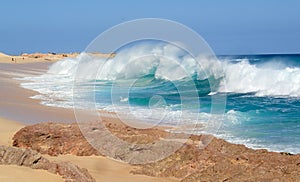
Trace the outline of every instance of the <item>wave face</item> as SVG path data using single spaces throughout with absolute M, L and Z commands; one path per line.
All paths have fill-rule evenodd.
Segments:
M 36 77 L 25 77 L 22 86 L 39 92 L 41 94 L 33 97 L 41 100 L 44 105 L 74 108 L 73 98 L 77 101 L 75 107 L 88 108 L 95 103 L 97 108 L 120 113 L 131 113 L 132 118 L 136 117 L 146 122 L 156 122 L 160 120 L 160 124 L 175 125 L 180 121 L 183 126 L 200 121 L 204 125 L 213 118 L 218 123 L 223 123 L 222 127 L 216 126 L 208 130 L 198 129 L 199 133 L 211 133 L 235 143 L 241 143 L 253 148 L 265 148 L 275 151 L 283 151 L 295 153 L 300 153 L 300 111 L 300 55 L 268 55 L 236 56 L 221 56 L 217 58 L 210 56 L 193 56 L 183 49 L 175 45 L 162 42 L 148 42 L 129 45 L 118 49 L 115 57 L 109 58 L 100 57 L 94 54 L 82 53 L 76 58 L 67 58 L 53 64 L 46 74 Z M 227 104 L 224 114 L 211 114 L 212 98 L 216 96 L 223 96 L 227 94 Z M 193 132 L 185 127 L 184 132 Z

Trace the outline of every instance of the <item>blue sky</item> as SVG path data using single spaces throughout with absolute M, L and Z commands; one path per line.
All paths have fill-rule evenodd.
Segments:
M 184 1 L 168 0 L 132 1 L 134 0 L 86 1 L 56 0 L 47 1 L 35 0 L 8 0 L 1 2 L 0 15 L 0 52 L 12 54 L 19 54 L 23 52 L 78 52 L 83 51 L 88 44 L 98 35 L 105 30 L 122 22 L 139 18 L 164 18 L 179 22 L 188 26 L 200 34 L 209 44 L 217 54 L 244 54 L 267 53 L 300 53 L 300 1 L 296 0 L 288 0 L 284 1 L 280 0 L 267 1 L 255 0 L 248 1 L 244 0 L 206 0 L 208 1 L 194 0 Z

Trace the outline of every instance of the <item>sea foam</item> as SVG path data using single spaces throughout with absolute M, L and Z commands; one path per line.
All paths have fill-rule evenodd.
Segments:
M 71 79 L 104 80 L 135 79 L 153 73 L 156 78 L 173 81 L 196 76 L 198 80 L 203 80 L 211 77 L 222 80 L 216 91 L 221 92 L 250 93 L 254 93 L 258 96 L 283 96 L 300 97 L 300 67 L 290 67 L 282 65 L 279 67 L 271 61 L 264 65 L 260 65 L 250 64 L 247 59 L 243 59 L 236 61 L 226 59 L 220 60 L 213 58 L 198 56 L 194 57 L 177 47 L 163 44 L 155 45 L 150 45 L 146 44 L 132 47 L 122 50 L 113 58 L 108 59 L 96 57 L 87 53 L 82 53 L 78 58 L 68 58 L 58 62 L 51 66 L 47 74 L 54 75 L 63 75 L 67 76 Z

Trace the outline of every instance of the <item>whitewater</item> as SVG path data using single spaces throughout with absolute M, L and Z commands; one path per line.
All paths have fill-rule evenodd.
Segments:
M 204 125 L 208 125 L 211 120 L 217 121 L 214 125 L 205 129 L 200 128 L 192 131 L 187 129 L 182 132 L 210 133 L 234 143 L 241 143 L 253 148 L 263 148 L 274 151 L 282 151 L 300 154 L 300 55 L 255 55 L 223 56 L 191 55 L 182 48 L 172 44 L 162 43 L 142 43 L 121 48 L 117 51 L 115 57 L 105 58 L 89 53 L 81 53 L 77 58 L 68 58 L 54 63 L 44 75 L 36 76 L 30 76 L 23 78 L 22 87 L 36 91 L 40 93 L 32 98 L 41 100 L 41 103 L 50 106 L 71 108 L 77 107 L 86 109 L 92 105 L 100 109 L 122 113 L 127 113 L 129 119 L 138 119 L 145 122 L 166 125 L 187 125 L 199 122 Z M 219 113 L 212 113 L 212 101 L 215 97 L 226 98 L 223 114 Z

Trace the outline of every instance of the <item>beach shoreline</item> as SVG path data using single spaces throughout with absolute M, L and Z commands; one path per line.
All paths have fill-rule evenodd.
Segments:
M 84 156 L 64 155 L 54 156 L 44 155 L 47 159 L 55 161 L 69 161 L 81 167 L 88 169 L 89 173 L 98 181 L 160 181 L 178 181 L 182 179 L 198 179 L 202 175 L 214 174 L 214 171 L 203 171 L 199 174 L 197 170 L 201 169 L 201 164 L 210 169 L 212 161 L 208 161 L 211 157 L 216 163 L 213 165 L 220 165 L 226 168 L 226 170 L 239 165 L 238 170 L 242 166 L 247 166 L 254 173 L 256 169 L 251 167 L 256 165 L 255 157 L 262 161 L 260 165 L 264 166 L 263 171 L 269 171 L 272 166 L 281 165 L 285 165 L 285 160 L 287 168 L 295 168 L 295 164 L 300 166 L 300 159 L 299 155 L 282 154 L 273 152 L 268 152 L 265 150 L 257 150 L 249 149 L 242 145 L 235 144 L 231 144 L 220 139 L 212 138 L 212 143 L 205 150 L 201 150 L 193 144 L 193 140 L 189 140 L 191 143 L 185 145 L 175 154 L 161 161 L 154 163 L 142 165 L 139 169 L 132 165 L 101 156 Z M 76 123 L 76 118 L 72 109 L 45 106 L 41 104 L 39 100 L 29 98 L 37 93 L 20 87 L 21 81 L 13 78 L 20 78 L 25 75 L 31 74 L 36 75 L 44 73 L 50 64 L 47 60 L 43 62 L 20 64 L 8 63 L 0 63 L 0 83 L 2 86 L 2 96 L 0 106 L 0 111 L 1 137 L 0 144 L 6 146 L 12 146 L 12 138 L 19 129 L 32 124 L 51 121 L 65 124 Z M 25 167 L 13 166 L 7 166 L 5 165 L 0 167 L 0 174 L 6 174 L 1 176 L 4 179 L 15 179 L 8 171 L 15 170 L 24 170 Z M 111 118 L 107 117 L 105 122 L 112 123 L 116 133 L 129 129 L 114 124 L 118 122 Z M 49 181 L 59 179 L 60 177 L 44 171 L 42 171 Z M 26 174 L 33 175 L 41 171 L 36 171 L 32 169 L 27 169 Z M 274 169 L 277 175 L 285 172 L 281 169 Z M 176 173 L 178 167 L 185 172 Z M 19 174 L 25 178 L 30 178 L 21 172 Z M 221 174 L 221 177 L 216 179 L 220 179 L 229 174 Z M 158 131 L 154 131 L 151 135 L 157 135 Z M 233 176 L 236 171 L 229 171 Z M 289 171 L 291 175 L 296 171 Z M 167 170 L 162 164 L 169 167 Z M 104 113 L 109 115 L 113 115 L 113 113 Z M 261 173 L 255 173 L 254 176 L 259 175 Z M 208 179 L 213 179 L 211 175 Z M 180 164 L 179 159 L 183 160 Z M 201 156 L 205 157 L 202 160 Z M 271 160 L 274 160 L 272 164 Z M 295 161 L 291 163 L 295 159 Z
M 76 120 L 73 109 L 68 109 L 56 107 L 51 107 L 40 104 L 39 100 L 29 98 L 37 93 L 33 91 L 25 89 L 20 86 L 21 81 L 14 78 L 21 78 L 25 75 L 38 75 L 44 73 L 55 60 L 51 62 L 47 60 L 27 60 L 25 59 L 23 64 L 16 64 L 8 59 L 2 60 L 0 54 L 0 75 L 1 93 L 2 91 L 0 106 L 0 128 L 1 134 L 0 145 L 7 146 L 12 146 L 12 139 L 17 131 L 26 126 L 42 122 L 47 122 L 74 123 Z M 133 181 L 131 180 L 148 182 L 161 181 L 165 182 L 172 181 L 179 181 L 175 179 L 151 177 L 143 175 L 135 175 L 131 173 L 133 166 L 101 156 L 85 156 L 83 157 L 71 155 L 61 155 L 57 157 L 53 157 L 46 155 L 44 156 L 53 161 L 69 161 L 81 167 L 85 167 L 97 181 Z M 12 171 L 17 171 L 21 181 L 26 181 L 25 178 L 29 181 L 39 181 L 41 176 L 47 176 L 43 178 L 47 181 L 62 181 L 61 177 L 50 173 L 46 171 L 38 170 L 12 165 L 0 165 L 0 179 L 17 181 L 16 177 Z M 36 176 L 36 178 L 31 177 L 29 176 Z
M 68 109 L 51 107 L 41 105 L 39 100 L 29 98 L 37 94 L 37 93 L 33 91 L 25 89 L 20 86 L 21 81 L 14 78 L 20 78 L 24 75 L 33 74 L 37 75 L 42 73 L 48 69 L 49 63 L 38 63 L 16 64 L 18 65 L 10 64 L 0 64 L 1 68 L 0 78 L 1 77 L 0 83 L 2 86 L 1 90 L 2 92 L 2 96 L 0 106 L 0 115 L 7 118 L 29 124 L 33 124 L 38 122 L 49 121 L 71 122 L 75 120 L 75 118 L 72 110 Z

